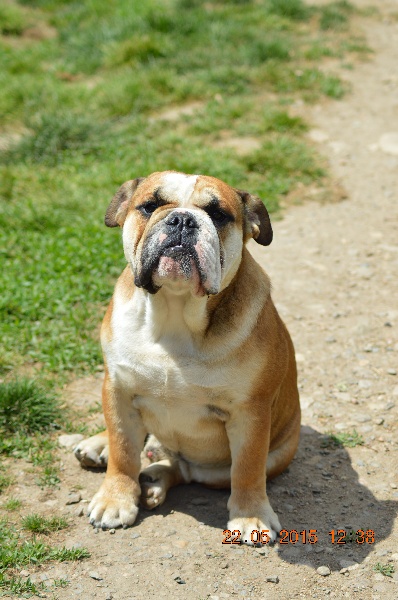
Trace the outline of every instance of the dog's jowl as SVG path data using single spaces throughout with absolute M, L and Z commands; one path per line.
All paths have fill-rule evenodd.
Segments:
M 272 229 L 267 211 L 261 200 L 212 177 L 163 172 L 125 182 L 112 200 L 104 218 L 107 226 L 123 228 L 123 243 L 127 266 L 120 277 L 102 325 L 101 338 L 105 363 L 103 402 L 107 431 L 81 442 L 74 452 L 84 466 L 108 465 L 103 484 L 89 505 L 90 522 L 97 527 L 110 528 L 133 525 L 140 505 L 153 509 L 163 502 L 170 486 L 193 481 L 213 487 L 230 487 L 228 530 L 240 530 L 242 540 L 251 541 L 252 530 L 268 530 L 272 540 L 282 527 L 267 497 L 266 480 L 281 473 L 293 458 L 299 439 L 300 413 L 294 350 L 290 337 L 272 302 L 269 278 L 244 246 L 251 237 L 264 247 L 272 242 Z M 153 461 L 143 469 L 141 457 L 149 433 L 145 456 Z

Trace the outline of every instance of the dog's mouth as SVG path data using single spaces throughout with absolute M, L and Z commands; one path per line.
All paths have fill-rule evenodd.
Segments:
M 135 282 L 138 287 L 142 287 L 152 294 L 156 293 L 162 286 L 168 286 L 172 288 L 177 292 L 182 292 L 188 289 L 195 295 L 202 296 L 208 293 L 205 287 L 205 283 L 207 278 L 200 267 L 198 255 L 194 247 L 190 245 L 176 244 L 158 249 L 158 252 L 150 257 L 146 256 L 142 263 L 142 267 L 140 273 L 135 275 Z
M 172 285 L 176 289 L 182 290 L 188 286 L 195 295 L 202 296 L 206 293 L 204 286 L 207 277 L 201 271 L 196 252 L 191 248 L 178 244 L 164 249 L 159 259 L 157 266 L 154 270 L 152 279 L 158 285 Z

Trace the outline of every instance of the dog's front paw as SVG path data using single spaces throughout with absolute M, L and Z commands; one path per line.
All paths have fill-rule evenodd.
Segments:
M 88 508 L 88 515 L 90 518 L 90 523 L 95 527 L 105 529 L 121 527 L 125 528 L 131 526 L 135 522 L 138 512 L 139 487 L 134 481 L 122 479 L 117 476 L 106 478 L 100 489 L 95 495 L 91 501 Z
M 259 515 L 255 517 L 235 516 L 228 522 L 228 529 L 232 531 L 237 530 L 241 533 L 240 538 L 241 542 L 250 545 L 264 544 L 270 542 L 275 542 L 281 529 L 279 519 L 269 502 L 253 513 Z M 252 510 L 245 513 L 248 514 L 253 514 Z M 233 516 L 231 510 L 231 517 Z
M 87 467 L 106 468 L 108 461 L 108 439 L 106 433 L 104 432 L 81 441 L 74 450 L 74 454 L 81 464 L 82 466 Z

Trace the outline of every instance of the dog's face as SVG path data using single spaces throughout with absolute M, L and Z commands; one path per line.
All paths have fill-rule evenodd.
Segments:
M 123 242 L 126 259 L 130 263 L 134 276 L 135 284 L 154 294 L 165 285 L 176 293 L 184 293 L 188 291 L 197 296 L 216 294 L 230 282 L 237 271 L 241 260 L 243 244 L 251 237 L 264 246 L 272 242 L 272 230 L 268 214 L 261 200 L 243 191 L 232 188 L 216 178 L 166 171 L 126 182 L 117 192 L 108 208 L 105 219 L 106 226 L 123 226 Z

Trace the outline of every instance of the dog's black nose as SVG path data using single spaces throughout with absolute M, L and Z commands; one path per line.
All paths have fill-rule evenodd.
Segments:
M 172 212 L 167 218 L 165 222 L 167 226 L 171 227 L 174 230 L 179 230 L 181 233 L 184 229 L 187 233 L 190 232 L 194 233 L 194 230 L 199 228 L 198 224 L 195 218 L 192 214 L 188 213 L 180 212 Z

